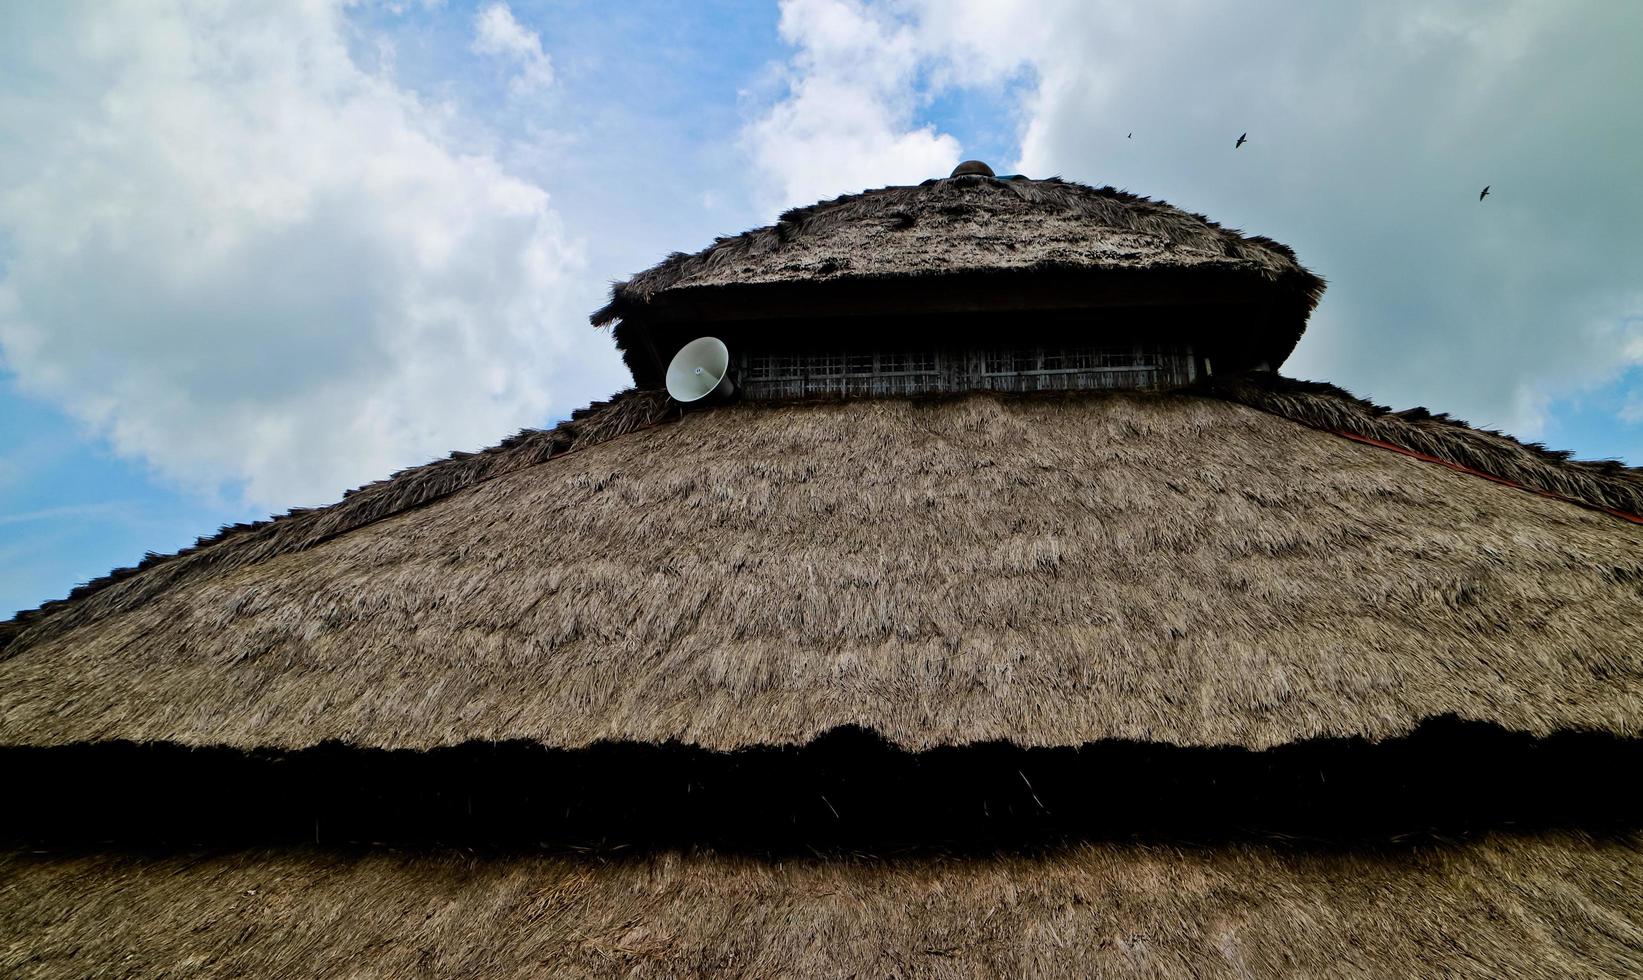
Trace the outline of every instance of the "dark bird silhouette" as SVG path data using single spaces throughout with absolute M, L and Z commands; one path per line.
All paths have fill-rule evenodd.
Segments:
M 1239 136 L 1235 144 L 1235 149 L 1240 148 L 1247 140 L 1247 132 Z
M 1486 185 L 1478 197 L 1480 202 L 1489 195 L 1491 185 Z
M 1133 132 L 1129 132 L 1131 133 L 1128 133 L 1126 138 L 1128 139 L 1133 138 Z

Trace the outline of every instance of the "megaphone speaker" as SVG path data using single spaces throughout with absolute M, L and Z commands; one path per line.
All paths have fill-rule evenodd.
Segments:
M 690 341 L 675 354 L 666 371 L 666 388 L 670 396 L 681 403 L 690 403 L 721 400 L 731 397 L 735 387 L 729 377 L 729 351 L 725 344 L 715 337 L 707 336 Z

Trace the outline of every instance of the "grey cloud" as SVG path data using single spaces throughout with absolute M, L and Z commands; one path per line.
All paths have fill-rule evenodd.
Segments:
M 1643 240 L 1633 230 L 1643 206 L 1638 166 L 1643 147 L 1643 116 L 1634 104 L 1643 87 L 1643 7 L 1624 3 L 1295 5 L 1268 2 L 1231 5 L 1162 4 L 1145 20 L 1106 19 L 1094 8 L 1066 7 L 1038 64 L 1041 86 L 1023 148 L 1022 168 L 1121 184 L 1290 243 L 1332 283 L 1310 333 L 1288 366 L 1291 373 L 1332 379 L 1401 407 L 1421 403 L 1534 436 L 1547 398 L 1608 380 L 1637 357 L 1637 313 L 1643 309 Z M 1235 152 L 1231 141 L 1247 129 L 1252 142 Z M 1486 183 L 1495 189 L 1481 205 L 1476 197 Z
M 828 65 L 802 55 L 830 38 L 827 26 L 854 18 L 890 22 L 916 66 L 889 73 L 870 95 L 890 111 L 956 88 L 1027 93 L 1020 106 L 1020 172 L 1122 186 L 1291 244 L 1332 286 L 1287 371 L 1332 380 L 1397 406 L 1422 404 L 1535 437 L 1548 400 L 1607 382 L 1643 359 L 1643 238 L 1633 231 L 1643 211 L 1643 111 L 1643 5 L 1586 0 L 1571 3 L 1392 0 L 1370 4 L 1311 4 L 1258 0 L 1234 4 L 1165 0 L 1144 4 L 1074 0 L 910 0 L 863 9 L 846 0 L 787 0 L 789 40 L 802 47 L 795 70 L 825 74 Z M 830 160 L 855 146 L 848 126 L 807 133 L 803 158 Z M 900 124 L 880 135 L 878 146 L 920 135 L 940 139 L 915 115 L 882 113 Z M 767 152 L 759 161 L 780 168 L 782 156 Z M 1486 203 L 1476 199 L 1485 183 L 1495 187 Z M 1247 130 L 1251 142 L 1234 150 L 1234 139 Z

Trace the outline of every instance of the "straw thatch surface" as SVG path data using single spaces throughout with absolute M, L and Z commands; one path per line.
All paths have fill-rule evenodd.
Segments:
M 1643 888 L 1643 839 L 1558 834 L 1371 852 L 1299 851 L 1252 845 L 1205 849 L 1157 845 L 1091 844 L 1040 854 L 983 857 L 777 860 L 695 853 L 616 858 L 400 852 L 248 851 L 164 855 L 17 853 L 0 858 L 0 972 L 15 978 L 184 976 L 517 977 L 553 976 L 1192 977 L 1328 976 L 1617 977 L 1643 974 L 1643 928 L 1636 901 Z
M 876 284 L 938 281 L 971 287 L 986 278 L 995 296 L 1032 296 L 1049 276 L 1073 285 L 1066 301 L 1082 306 L 1118 273 L 1125 276 L 1191 273 L 1190 282 L 1172 278 L 1170 290 L 1184 302 L 1195 302 L 1212 279 L 1236 284 L 1234 294 L 1265 309 L 1262 323 L 1222 324 L 1220 330 L 1250 331 L 1249 342 L 1261 348 L 1254 360 L 1279 364 L 1294 347 L 1325 284 L 1301 265 L 1288 247 L 1265 237 L 1246 237 L 1196 214 L 1110 187 L 1097 188 L 1060 180 L 964 176 L 863 192 L 789 211 L 774 224 L 722 239 L 694 255 L 679 253 L 613 287 L 611 302 L 590 317 L 596 325 L 615 325 L 615 338 L 642 385 L 658 381 L 656 358 L 671 351 L 650 352 L 640 336 L 671 307 L 694 308 L 701 300 L 735 292 L 744 315 L 748 297 L 796 287 L 807 291 L 776 302 L 789 315 L 807 315 L 820 284 L 832 300 Z M 868 311 L 887 300 L 881 293 L 862 307 Z M 942 293 L 919 302 L 940 309 Z
M 1133 394 L 720 407 L 501 475 L 320 541 L 272 528 L 253 558 L 235 557 L 236 537 L 217 544 L 219 559 L 169 571 L 170 561 L 26 624 L 0 663 L 0 743 L 46 745 L 112 739 L 293 748 L 325 742 L 408 748 L 510 738 L 572 748 L 602 740 L 692 743 L 715 749 L 804 742 L 835 727 L 858 724 L 910 749 L 999 739 L 1025 745 L 1075 745 L 1105 739 L 1261 747 L 1324 736 L 1391 737 L 1446 713 L 1535 734 L 1581 729 L 1636 736 L 1643 716 L 1643 526 L 1352 442 L 1217 397 Z M 1272 388 L 1271 399 L 1302 415 L 1330 396 L 1343 423 L 1402 430 L 1500 462 L 1515 444 L 1437 421 L 1380 416 L 1345 398 Z M 1522 468 L 1575 474 L 1615 493 L 1634 484 L 1522 448 Z
M 1045 269 L 1235 269 L 1272 282 L 1284 282 L 1317 299 L 1323 283 L 1300 266 L 1290 248 L 1265 237 L 1246 237 L 1198 215 L 1110 187 L 1095 188 L 1054 178 L 1043 180 L 967 176 L 866 191 L 786 212 L 775 224 L 719 240 L 699 253 L 678 254 L 614 287 L 611 303 L 591 316 L 597 326 L 629 319 L 667 291 L 752 284 L 898 278 Z

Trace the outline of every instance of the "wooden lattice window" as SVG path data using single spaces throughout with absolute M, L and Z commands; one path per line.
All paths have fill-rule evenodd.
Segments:
M 886 396 L 979 390 L 1023 391 L 1176 387 L 1192 383 L 1198 374 L 1192 351 L 1186 347 L 1131 345 L 1074 347 L 996 347 L 965 349 L 858 352 L 742 352 L 737 358 L 739 386 L 746 398 L 773 399 L 831 396 Z

